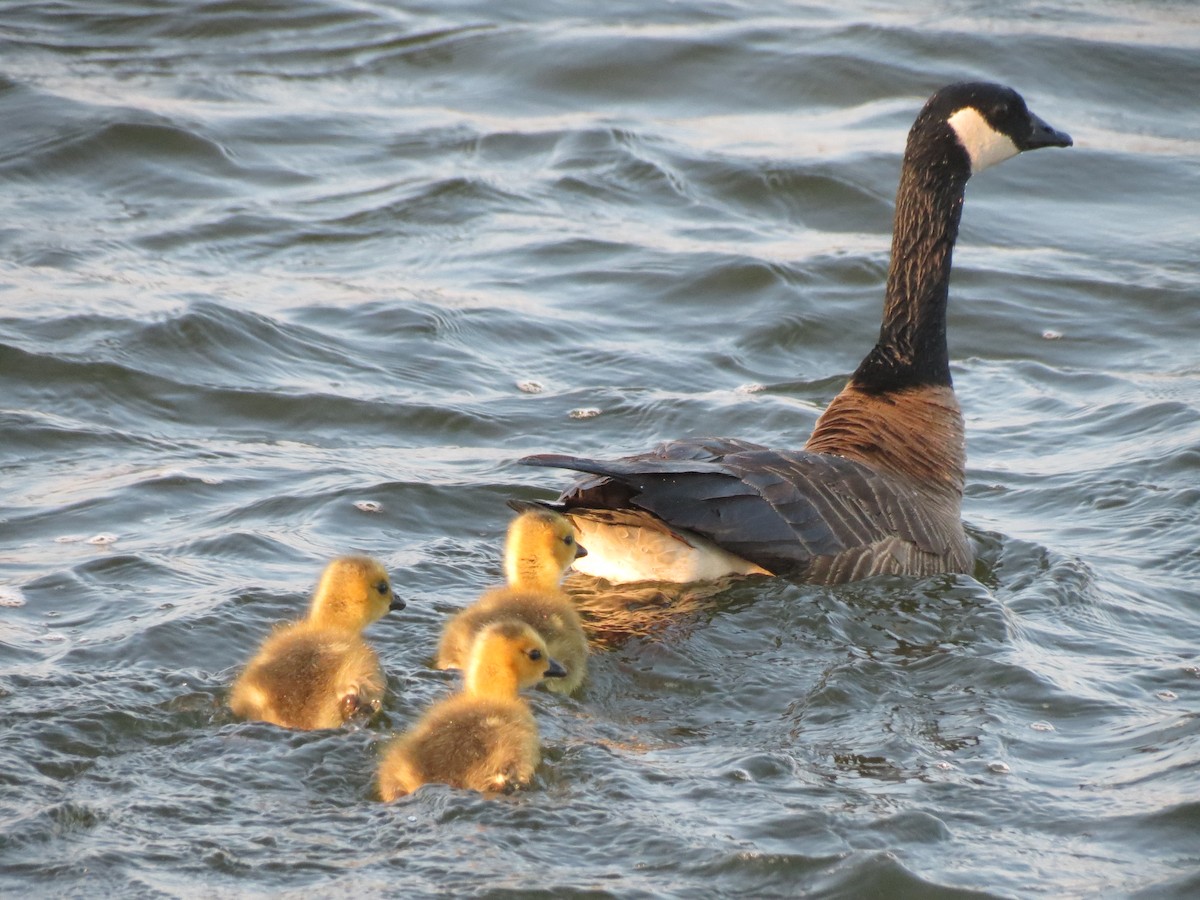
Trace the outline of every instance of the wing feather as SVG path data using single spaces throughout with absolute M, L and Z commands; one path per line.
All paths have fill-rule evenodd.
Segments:
M 525 457 L 523 464 L 571 469 L 588 475 L 562 493 L 558 503 L 568 511 L 584 513 L 588 508 L 611 509 L 627 506 L 653 514 L 671 529 L 681 529 L 704 536 L 722 548 L 780 574 L 801 574 L 815 560 L 893 543 L 897 538 L 923 552 L 944 556 L 962 533 L 956 509 L 942 504 L 916 483 L 876 471 L 859 462 L 828 454 L 801 451 L 774 451 L 749 442 L 725 439 L 669 442 L 643 454 L 611 461 L 550 454 Z

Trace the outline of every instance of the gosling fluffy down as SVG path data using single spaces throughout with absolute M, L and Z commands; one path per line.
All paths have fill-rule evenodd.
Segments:
M 439 646 L 436 664 L 438 668 L 464 668 L 472 640 L 487 626 L 498 621 L 515 618 L 533 627 L 545 641 L 551 656 L 560 662 L 567 672 L 564 678 L 546 682 L 546 688 L 569 695 L 580 686 L 586 674 L 588 648 L 580 617 L 569 597 L 561 589 L 560 582 L 566 569 L 578 558 L 586 555 L 586 551 L 577 541 L 572 523 L 565 517 L 534 504 L 513 500 L 509 504 L 520 513 L 509 526 L 505 551 L 507 585 L 486 591 L 475 604 L 454 616 L 445 626 Z
M 518 694 L 543 678 L 561 678 L 566 672 L 548 653 L 545 642 L 529 625 L 512 619 L 488 625 L 473 642 L 462 691 L 433 705 L 409 731 L 394 739 L 386 749 L 379 771 L 379 793 L 387 803 L 428 783 L 443 783 L 452 787 L 487 792 L 508 791 L 528 784 L 540 762 L 540 743 L 537 725 L 527 703 Z
M 303 730 L 338 727 L 359 711 L 372 713 L 379 708 L 386 683 L 377 656 L 360 635 L 363 630 L 390 610 L 404 609 L 405 603 L 394 595 L 387 573 L 379 562 L 364 556 L 346 556 L 333 560 L 325 569 L 311 601 L 309 614 L 305 620 L 280 626 L 267 639 L 233 685 L 229 704 L 237 716 Z

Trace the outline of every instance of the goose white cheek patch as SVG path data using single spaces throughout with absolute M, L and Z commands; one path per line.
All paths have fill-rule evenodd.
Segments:
M 948 123 L 954 130 L 960 143 L 968 153 L 971 165 L 972 175 L 1016 155 L 1020 152 L 1009 136 L 995 130 L 978 111 L 971 107 L 965 107 L 948 118 Z

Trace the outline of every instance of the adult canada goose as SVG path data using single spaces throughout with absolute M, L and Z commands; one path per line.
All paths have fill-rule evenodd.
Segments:
M 360 636 L 363 630 L 390 610 L 402 610 L 406 604 L 394 594 L 386 571 L 378 561 L 364 556 L 346 556 L 333 560 L 325 569 L 311 601 L 309 615 L 303 620 L 276 628 L 233 685 L 229 706 L 241 717 L 298 729 L 337 728 L 355 713 L 377 711 L 386 685 L 376 654 Z
M 527 501 L 510 500 L 508 504 L 520 514 L 509 525 L 505 548 L 506 585 L 488 590 L 471 606 L 452 617 L 445 626 L 439 645 L 436 664 L 438 668 L 465 668 L 473 638 L 493 622 L 515 618 L 532 626 L 546 642 L 550 654 L 563 665 L 567 675 L 544 683 L 549 690 L 569 694 L 579 687 L 586 674 L 587 644 L 580 618 L 570 598 L 561 589 L 560 582 L 566 569 L 588 552 L 575 538 L 574 525 L 564 516 Z
M 963 419 L 952 387 L 946 338 L 946 311 L 951 263 L 967 180 L 975 173 L 1028 149 L 1071 146 L 1072 140 L 1031 113 L 1020 95 L 1004 85 L 962 82 L 942 88 L 929 99 L 910 129 L 897 193 L 892 246 L 880 336 L 851 379 L 818 420 L 804 449 L 778 451 L 737 439 L 689 439 L 665 443 L 644 454 L 608 461 L 549 454 L 526 457 L 521 463 L 587 472 L 552 505 L 573 519 L 590 556 L 576 568 L 615 582 L 646 580 L 697 581 L 733 574 L 776 574 L 810 582 L 841 583 L 881 573 L 922 574 L 971 571 L 974 555 L 960 520 L 965 464 Z
M 538 728 L 528 705 L 518 693 L 546 677 L 562 677 L 566 672 L 551 658 L 541 637 L 528 625 L 514 619 L 490 624 L 473 641 L 462 691 L 431 706 L 411 729 L 393 740 L 385 751 L 379 770 L 379 793 L 385 802 L 410 793 L 425 783 L 437 783 L 484 792 L 504 791 L 528 784 L 541 759 Z

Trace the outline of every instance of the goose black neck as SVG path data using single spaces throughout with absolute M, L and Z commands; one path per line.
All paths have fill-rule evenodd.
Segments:
M 897 194 L 890 264 L 886 288 L 883 319 L 878 343 L 858 367 L 851 382 L 862 391 L 878 394 L 920 386 L 951 386 L 946 335 L 946 312 L 953 250 L 958 232 L 966 183 L 970 174 L 970 161 L 946 125 L 934 135 L 918 126 L 909 138 Z

